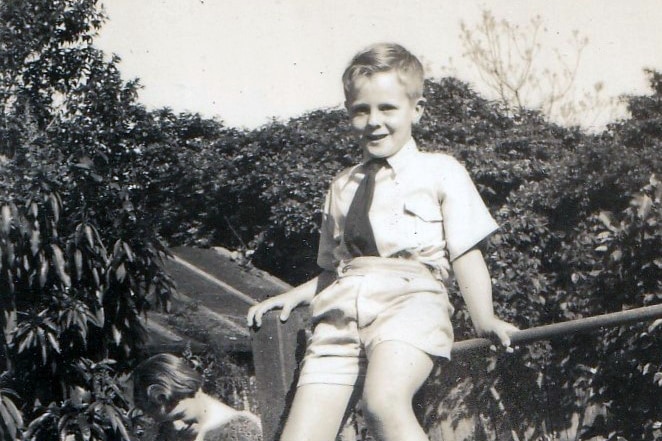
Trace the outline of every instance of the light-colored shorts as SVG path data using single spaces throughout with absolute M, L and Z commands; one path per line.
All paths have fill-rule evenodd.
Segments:
M 337 280 L 315 296 L 311 304 L 312 335 L 309 339 L 299 377 L 299 385 L 315 383 L 354 385 L 361 376 L 365 375 L 365 368 L 372 352 L 379 343 L 386 341 L 398 341 L 407 343 L 431 355 L 449 358 L 453 339 L 453 333 L 450 317 L 454 311 L 449 302 L 446 288 L 423 264 L 410 260 L 376 257 L 358 257 L 339 267 Z

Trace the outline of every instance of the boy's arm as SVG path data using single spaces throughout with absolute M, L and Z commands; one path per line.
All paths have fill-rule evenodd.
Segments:
M 479 247 L 474 247 L 454 260 L 452 264 L 454 273 L 464 300 L 471 317 L 474 327 L 479 335 L 495 334 L 504 346 L 510 346 L 510 339 L 509 335 L 518 330 L 515 326 L 499 319 L 494 316 L 492 300 L 492 289 L 491 278 Z
M 324 271 L 316 277 L 282 294 L 265 300 L 251 307 L 248 312 L 247 317 L 247 323 L 249 327 L 253 326 L 260 327 L 262 322 L 263 315 L 270 310 L 281 308 L 280 321 L 286 321 L 289 317 L 291 312 L 296 306 L 309 304 L 316 294 L 331 284 L 335 279 L 335 273 L 330 271 Z

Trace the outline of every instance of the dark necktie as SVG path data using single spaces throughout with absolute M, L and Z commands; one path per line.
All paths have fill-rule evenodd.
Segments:
M 353 257 L 362 256 L 380 256 L 375 241 L 373 232 L 368 215 L 372 202 L 375 184 L 375 177 L 378 171 L 387 164 L 386 160 L 381 158 L 371 160 L 364 165 L 365 175 L 358 187 L 350 206 L 346 217 L 344 235 L 345 243 L 349 252 Z

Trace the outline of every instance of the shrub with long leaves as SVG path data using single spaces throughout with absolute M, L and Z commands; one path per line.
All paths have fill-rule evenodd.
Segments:
M 147 112 L 135 102 L 137 83 L 123 81 L 117 68 L 118 58 L 108 58 L 91 44 L 104 18 L 97 0 L 23 0 L 0 3 L 0 91 L 0 325 L 4 337 L 0 342 L 0 369 L 3 373 L 2 396 L 3 423 L 0 427 L 0 439 L 15 439 L 25 428 L 24 438 L 37 440 L 64 439 L 70 435 L 80 439 L 128 438 L 128 403 L 120 387 L 119 375 L 131 367 L 146 337 L 141 317 L 152 304 L 165 304 L 174 284 L 163 270 L 161 259 L 166 253 L 149 218 L 136 203 L 135 180 L 130 165 L 143 144 L 132 130 L 139 121 L 147 120 Z

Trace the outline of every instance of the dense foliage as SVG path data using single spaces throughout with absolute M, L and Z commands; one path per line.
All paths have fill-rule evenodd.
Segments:
M 131 425 L 120 377 L 139 356 L 143 332 L 139 317 L 151 306 L 166 304 L 172 281 L 161 271 L 162 240 L 169 244 L 220 245 L 240 251 L 244 259 L 295 284 L 316 273 L 315 256 L 322 199 L 333 175 L 360 158 L 341 110 L 321 110 L 249 131 L 224 127 L 220 122 L 164 109 L 148 112 L 135 101 L 138 84 L 121 79 L 117 58 L 105 56 L 91 44 L 103 18 L 96 0 L 25 0 L 0 3 L 0 321 L 4 338 L 0 340 L 0 439 L 51 439 L 71 433 L 82 439 L 117 438 Z M 414 134 L 423 150 L 445 151 L 464 162 L 502 228 L 493 236 L 487 257 L 495 287 L 497 313 L 524 328 L 661 302 L 662 290 L 662 73 L 648 72 L 652 95 L 627 97 L 631 118 L 616 122 L 598 136 L 550 124 L 535 112 L 508 113 L 498 104 L 484 100 L 463 83 L 452 78 L 426 82 L 427 112 Z M 634 440 L 662 439 L 659 395 L 662 379 L 661 326 L 640 324 L 520 348 L 512 355 L 482 357 L 445 366 L 426 388 L 434 397 L 447 396 L 446 400 L 425 400 L 421 415 L 428 421 L 448 415 L 474 417 L 476 439 L 517 435 L 521 440 L 578 436 Z M 455 294 L 457 338 L 473 335 L 467 315 Z
M 633 118 L 616 123 L 600 135 L 586 135 L 578 129 L 551 125 L 533 111 L 510 116 L 497 105 L 480 98 L 464 84 L 452 78 L 427 83 L 427 114 L 414 133 L 422 149 L 447 151 L 465 163 L 502 228 L 493 238 L 488 257 L 495 288 L 497 312 L 524 328 L 659 302 L 660 288 L 660 140 L 660 75 L 649 71 L 654 96 L 628 98 Z M 179 168 L 202 165 L 191 173 L 206 175 L 174 198 L 178 200 L 201 201 L 195 219 L 203 223 L 171 235 L 169 240 L 216 244 L 241 249 L 254 263 L 296 284 L 316 272 L 314 263 L 320 208 L 326 187 L 335 172 L 358 160 L 358 150 L 352 141 L 342 111 L 316 111 L 284 123 L 274 122 L 254 131 L 241 133 L 224 131 L 212 135 L 208 147 L 180 157 Z M 646 324 L 519 349 L 520 356 L 500 359 L 495 370 L 493 360 L 471 362 L 475 385 L 438 383 L 438 387 L 452 399 L 462 397 L 466 414 L 511 424 L 521 438 L 582 431 L 568 426 L 594 422 L 589 414 L 597 410 L 605 414 L 588 434 L 649 440 L 659 425 L 653 415 L 660 414 L 655 394 L 634 404 L 632 395 L 659 387 L 658 332 L 646 330 Z M 457 328 L 460 337 L 472 335 L 466 312 L 458 307 Z M 620 360 L 633 360 L 630 374 L 613 379 L 624 367 L 613 363 L 614 353 Z M 625 384 L 641 385 L 625 394 Z M 428 414 L 433 417 L 438 410 L 428 408 Z
M 39 0 L 0 2 L 0 325 L 3 331 L 0 343 L 0 440 L 15 440 L 20 433 L 27 440 L 51 440 L 73 435 L 78 439 L 128 439 L 128 404 L 119 379 L 138 355 L 145 336 L 140 317 L 149 307 L 148 294 L 157 301 L 166 299 L 173 285 L 162 269 L 160 260 L 165 250 L 155 236 L 152 222 L 134 203 L 134 183 L 130 166 L 140 145 L 133 131 L 136 121 L 147 117 L 144 109 L 135 102 L 137 83 L 127 83 L 120 77 L 116 57 L 109 60 L 92 45 L 92 39 L 103 18 L 96 0 Z

